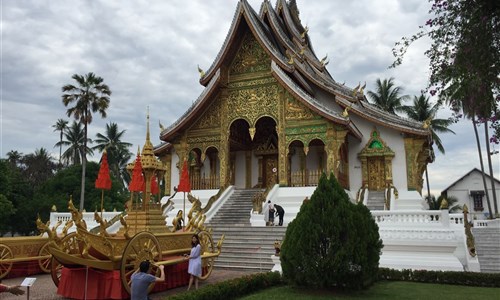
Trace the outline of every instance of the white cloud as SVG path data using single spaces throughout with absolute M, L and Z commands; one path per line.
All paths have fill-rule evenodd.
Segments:
M 6 0 L 2 2 L 2 100 L 0 154 L 3 158 L 10 149 L 30 154 L 37 148 L 44 147 L 58 156 L 58 149 L 53 147 L 60 137 L 51 126 L 60 118 L 66 118 L 65 109 L 61 102 L 61 86 L 72 82 L 71 75 L 93 72 L 102 77 L 113 92 L 107 120 L 96 116 L 89 128 L 90 137 L 103 131 L 107 122 L 114 122 L 127 131 L 125 139 L 136 146 L 144 143 L 146 107 L 150 106 L 151 134 L 154 143 L 159 143 L 158 119 L 166 126 L 176 121 L 204 89 L 198 82 L 199 77 L 196 66 L 208 69 L 219 52 L 232 20 L 237 1 L 210 0 L 168 1 L 120 1 Z M 394 61 L 390 50 L 401 37 L 413 34 L 427 18 L 428 2 L 418 0 L 366 0 L 362 1 L 298 0 L 301 22 L 308 25 L 313 48 L 321 59 L 327 52 L 330 59 L 329 70 L 336 80 L 353 87 L 359 82 L 367 82 L 367 89 L 373 89 L 375 79 L 395 77 L 397 84 L 404 86 L 408 94 L 417 94 L 427 85 L 428 63 L 423 54 L 429 41 L 417 42 L 409 51 L 402 66 L 395 69 L 386 69 Z M 449 180 L 479 165 L 471 158 L 475 146 L 473 134 L 466 130 L 455 136 L 442 136 L 448 154 L 430 165 L 431 183 L 436 189 L 444 188 Z M 259 12 L 261 0 L 249 0 L 250 5 Z M 459 160 L 463 166 L 457 167 Z

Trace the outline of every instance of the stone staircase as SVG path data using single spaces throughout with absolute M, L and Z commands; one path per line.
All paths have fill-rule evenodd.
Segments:
M 215 267 L 223 269 L 263 271 L 270 271 L 274 265 L 271 259 L 271 255 L 275 253 L 274 246 L 275 239 L 282 241 L 286 231 L 286 227 L 273 226 L 271 227 L 251 227 L 250 222 L 250 214 L 252 207 L 252 197 L 263 190 L 255 189 L 240 190 L 236 189 L 233 194 L 219 210 L 206 226 L 213 229 L 212 236 L 216 243 L 224 233 L 225 237 L 222 252 L 215 262 Z
M 385 192 L 383 191 L 369 191 L 367 202 L 367 206 L 370 210 L 384 210 L 385 200 Z
M 474 236 L 476 253 L 477 253 L 481 272 L 494 273 L 500 273 L 500 228 L 494 228 L 483 227 L 479 228 L 471 228 Z

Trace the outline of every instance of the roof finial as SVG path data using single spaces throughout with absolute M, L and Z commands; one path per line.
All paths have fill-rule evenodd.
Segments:
M 357 86 L 354 88 L 353 92 L 353 96 L 356 97 L 358 93 L 358 89 L 359 89 L 361 85 L 360 82 L 359 82 Z
M 364 90 L 366 86 L 366 81 L 365 81 L 363 86 L 360 88 L 359 92 L 362 96 L 364 94 Z
M 321 60 L 320 62 L 322 66 L 326 66 L 329 62 L 328 58 L 328 54 L 326 54 Z
M 198 66 L 200 65 L 197 65 L 198 71 L 200 75 L 200 77 L 204 77 L 205 76 L 205 72 Z
M 306 24 L 306 26 L 303 33 L 301 34 L 301 38 L 304 39 L 305 39 L 305 37 L 309 30 L 308 26 Z

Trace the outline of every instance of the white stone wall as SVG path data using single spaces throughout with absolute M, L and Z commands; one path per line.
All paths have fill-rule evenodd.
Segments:
M 377 124 L 376 127 L 380 133 L 380 137 L 393 152 L 395 152 L 395 156 L 392 161 L 392 170 L 394 186 L 400 191 L 407 190 L 406 162 L 404 142 L 404 139 L 400 132 L 390 128 Z M 349 136 L 349 169 L 350 187 L 351 191 L 358 191 L 362 183 L 362 173 L 361 162 L 357 155 L 365 146 L 371 138 L 371 134 L 375 124 L 357 117 L 354 113 L 350 113 L 350 117 L 353 122 L 364 135 L 360 143 L 358 139 Z

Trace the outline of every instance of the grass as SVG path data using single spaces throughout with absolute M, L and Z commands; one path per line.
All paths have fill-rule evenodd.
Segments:
M 335 290 L 320 290 L 302 289 L 286 286 L 271 288 L 239 299 L 250 300 L 273 299 L 281 300 L 308 299 L 381 299 L 388 300 L 395 299 L 399 300 L 410 299 L 419 299 L 430 300 L 434 299 L 443 300 L 456 300 L 463 299 L 472 300 L 476 299 L 481 300 L 496 299 L 500 299 L 500 288 L 471 287 L 465 286 L 423 283 L 392 281 L 382 281 L 377 283 L 368 290 L 362 291 L 354 291 L 350 292 Z

